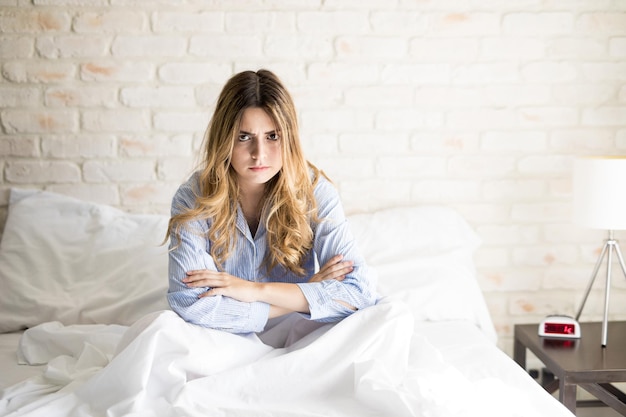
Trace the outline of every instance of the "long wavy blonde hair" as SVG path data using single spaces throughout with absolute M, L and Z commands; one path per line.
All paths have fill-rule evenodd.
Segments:
M 264 207 L 268 252 L 263 262 L 268 271 L 279 265 L 299 275 L 304 274 L 303 262 L 313 243 L 312 223 L 318 222 L 316 201 L 313 194 L 314 186 L 322 172 L 304 158 L 300 142 L 296 111 L 292 98 L 277 76 L 267 70 L 241 72 L 232 77 L 225 85 L 218 99 L 215 110 L 204 137 L 205 154 L 200 173 L 200 191 L 196 198 L 195 206 L 172 217 L 169 222 L 168 237 L 173 234 L 179 238 L 181 229 L 187 222 L 195 220 L 212 219 L 212 224 L 206 237 L 211 241 L 211 254 L 220 271 L 234 248 L 239 190 L 237 175 L 231 165 L 231 159 L 234 143 L 239 133 L 243 111 L 248 108 L 261 108 L 272 118 L 280 135 L 283 165 L 278 174 L 266 183 Z

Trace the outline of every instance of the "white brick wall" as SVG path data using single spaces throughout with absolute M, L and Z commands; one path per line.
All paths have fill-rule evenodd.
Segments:
M 227 78 L 239 70 L 266 67 L 278 73 L 290 88 L 299 107 L 304 146 L 310 159 L 328 172 L 339 186 L 348 212 L 411 204 L 446 204 L 461 211 L 485 242 L 476 256 L 480 282 L 496 322 L 503 350 L 510 352 L 513 323 L 536 321 L 551 312 L 575 313 L 604 234 L 579 228 L 569 222 L 572 156 L 584 154 L 626 154 L 626 2 L 622 0 L 555 0 L 543 1 L 449 0 L 426 1 L 408 0 L 260 0 L 238 1 L 174 0 L 0 0 L 0 224 L 6 216 L 7 190 L 13 186 L 42 188 L 135 211 L 167 213 L 171 194 L 192 169 L 214 101 Z M 616 278 L 612 310 L 615 318 L 626 318 L 626 279 Z M 602 304 L 598 284 L 586 311 L 586 318 L 599 318 Z

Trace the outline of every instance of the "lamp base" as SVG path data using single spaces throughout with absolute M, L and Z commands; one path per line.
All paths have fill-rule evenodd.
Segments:
M 606 347 L 608 337 L 607 333 L 608 325 L 608 315 L 611 280 L 612 254 L 616 254 L 625 277 L 626 277 L 626 267 L 620 249 L 618 242 L 614 237 L 614 230 L 608 230 L 609 236 L 605 241 L 602 251 L 592 273 L 591 279 L 588 285 L 581 305 L 575 319 L 577 321 L 579 320 L 583 309 L 600 267 L 605 256 L 607 257 L 606 275 L 605 298 L 603 319 L 602 328 L 602 338 L 601 343 L 602 347 Z

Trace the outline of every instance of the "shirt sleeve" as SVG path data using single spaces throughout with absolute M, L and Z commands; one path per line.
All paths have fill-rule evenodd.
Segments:
M 309 304 L 310 314 L 303 316 L 312 320 L 323 322 L 336 322 L 355 312 L 337 301 L 343 301 L 359 310 L 375 304 L 377 297 L 376 289 L 377 279 L 375 271 L 367 265 L 359 249 L 346 218 L 336 189 L 329 181 L 322 177 L 316 186 L 315 195 L 318 205 L 318 215 L 321 221 L 315 228 L 314 250 L 318 257 L 319 264 L 323 265 L 332 257 L 338 254 L 342 254 L 346 260 L 354 261 L 354 270 L 341 281 L 335 280 L 327 280 L 320 282 L 298 284 Z
M 210 288 L 190 288 L 181 280 L 185 278 L 187 271 L 204 269 L 217 270 L 215 263 L 210 254 L 210 244 L 205 236 L 208 229 L 208 224 L 206 220 L 188 222 L 187 227 L 181 228 L 180 239 L 175 236 L 170 236 L 170 245 L 168 270 L 169 280 L 169 288 L 167 297 L 170 307 L 187 322 L 206 327 L 237 333 L 246 333 L 262 331 L 267 322 L 269 314 L 269 305 L 261 302 L 247 303 L 221 296 L 197 298 L 201 294 Z M 194 202 L 193 179 L 181 186 L 172 200 L 172 216 L 189 207 L 193 207 Z

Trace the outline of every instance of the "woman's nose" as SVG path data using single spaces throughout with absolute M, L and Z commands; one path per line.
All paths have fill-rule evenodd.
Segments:
M 251 155 L 253 159 L 257 159 L 261 158 L 264 154 L 265 148 L 263 143 L 259 140 L 254 140 L 253 143 L 251 150 Z

